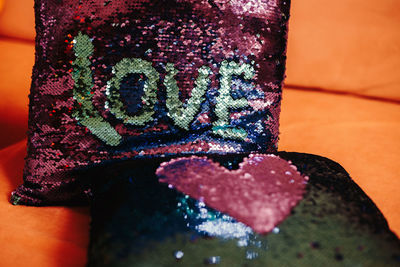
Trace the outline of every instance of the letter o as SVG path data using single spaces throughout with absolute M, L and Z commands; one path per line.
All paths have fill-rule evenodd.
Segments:
M 149 61 L 137 58 L 124 58 L 113 67 L 114 76 L 107 84 L 107 93 L 109 109 L 112 114 L 117 118 L 124 121 L 124 123 L 137 126 L 144 126 L 153 119 L 154 112 L 154 106 L 157 100 L 157 84 L 159 80 L 159 74 Z M 139 114 L 132 116 L 127 113 L 122 102 L 120 92 L 119 92 L 121 83 L 125 77 L 130 74 L 144 74 L 147 78 L 144 85 L 144 93 L 141 99 L 142 101 L 142 108 Z

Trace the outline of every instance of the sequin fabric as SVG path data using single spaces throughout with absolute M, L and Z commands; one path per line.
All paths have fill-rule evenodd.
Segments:
M 11 201 L 15 204 L 41 205 L 78 202 L 85 199 L 88 191 L 82 188 L 77 170 L 110 161 L 153 156 L 197 154 L 219 154 L 253 152 L 273 152 L 277 149 L 281 91 L 284 76 L 287 24 L 289 16 L 289 0 L 224 1 L 220 0 L 86 0 L 36 0 L 36 56 L 30 96 L 28 151 L 24 173 L 24 184 L 13 193 Z
M 290 214 L 291 210 L 303 197 L 308 177 L 304 177 L 298 172 L 296 167 L 275 155 L 250 154 L 239 166 L 237 170 L 230 171 L 209 159 L 194 156 L 186 158 L 179 158 L 163 163 L 156 173 L 160 179 L 160 182 L 167 183 L 170 187 L 180 191 L 214 209 L 231 216 L 236 220 L 245 224 L 258 233 L 265 234 L 271 231 Z
M 98 170 L 99 174 L 93 181 L 93 201 L 91 207 L 92 220 L 88 258 L 88 266 L 110 266 L 114 267 L 137 266 L 205 266 L 209 265 L 226 266 L 366 266 L 400 266 L 400 242 L 395 234 L 391 232 L 383 215 L 371 200 L 354 182 L 340 165 L 326 158 L 309 154 L 278 152 L 280 158 L 292 162 L 297 168 L 299 172 L 309 177 L 305 189 L 304 196 L 283 221 L 278 224 L 267 234 L 259 234 L 246 224 L 238 221 L 233 216 L 210 207 L 206 199 L 194 198 L 165 183 L 160 183 L 155 173 L 163 159 L 143 160 L 113 169 L 109 167 Z M 242 160 L 248 156 L 230 155 L 209 157 L 206 163 L 211 159 L 230 171 L 239 171 Z M 230 188 L 227 181 L 225 196 L 238 189 Z M 275 171 L 280 172 L 277 165 Z

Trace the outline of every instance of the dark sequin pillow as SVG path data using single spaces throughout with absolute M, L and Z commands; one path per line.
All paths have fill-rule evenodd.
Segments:
M 94 198 L 91 207 L 92 222 L 88 255 L 88 267 L 160 266 L 199 266 L 216 265 L 220 267 L 243 266 L 255 267 L 275 266 L 351 266 L 375 267 L 400 266 L 400 241 L 395 234 L 391 232 L 383 215 L 367 195 L 354 182 L 339 164 L 326 158 L 310 154 L 278 152 L 279 157 L 292 162 L 301 173 L 309 177 L 304 195 L 288 216 L 267 233 L 261 234 L 253 228 L 227 213 L 212 208 L 206 203 L 213 203 L 208 199 L 194 198 L 164 183 L 160 183 L 155 173 L 161 161 L 142 161 L 126 166 L 126 162 L 121 163 L 117 172 L 105 169 L 99 170 L 99 174 L 93 185 Z M 229 172 L 236 173 L 244 156 L 234 155 L 230 157 L 218 157 L 211 159 Z M 232 183 L 224 181 L 223 185 L 227 194 L 235 193 Z M 279 173 L 278 164 L 273 164 L 276 174 L 265 171 L 264 176 L 267 180 Z M 243 194 L 239 201 L 251 202 L 257 201 L 257 196 L 249 201 L 246 190 L 240 190 Z M 290 194 L 279 200 L 280 210 L 284 208 L 290 200 Z M 240 189 L 247 188 L 247 178 L 241 182 L 235 182 Z M 270 203 L 265 202 L 257 211 L 265 212 Z M 291 178 L 281 180 L 282 184 L 292 184 Z M 279 196 L 279 191 L 270 191 L 271 196 Z M 247 214 L 250 210 L 241 208 L 240 212 Z M 277 215 L 273 212 L 269 212 L 271 220 Z M 275 187 L 275 183 L 268 183 L 269 187 Z M 262 187 L 263 183 L 255 182 L 258 186 Z M 240 180 L 239 174 L 235 179 Z
M 246 152 L 274 152 L 277 148 L 281 92 L 285 66 L 286 37 L 289 12 L 289 0 L 224 1 L 218 0 L 36 0 L 36 58 L 31 89 L 28 140 L 28 152 L 24 173 L 24 184 L 13 193 L 11 199 L 14 204 L 42 205 L 80 202 L 88 192 L 81 186 L 79 170 L 106 162 L 126 159 L 172 155 L 241 153 Z

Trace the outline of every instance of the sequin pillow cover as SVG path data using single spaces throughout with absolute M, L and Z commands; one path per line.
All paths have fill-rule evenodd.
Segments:
M 134 163 L 118 165 L 117 172 L 109 168 L 101 170 L 93 183 L 92 217 L 88 263 L 89 267 L 166 266 L 285 266 L 400 266 L 400 241 L 390 229 L 383 215 L 368 196 L 354 182 L 339 164 L 323 157 L 301 153 L 278 152 L 274 155 L 232 155 L 228 157 L 189 157 L 167 160 L 143 160 Z
M 24 184 L 12 193 L 11 201 L 15 204 L 41 205 L 73 203 L 85 200 L 90 191 L 82 185 L 79 171 L 102 163 L 135 158 L 160 157 L 167 155 L 204 155 L 255 152 L 274 152 L 277 148 L 281 90 L 284 74 L 287 24 L 289 13 L 289 1 L 277 0 L 233 1 L 211 0 L 87 0 L 36 0 L 36 58 L 30 96 L 28 143 L 28 153 L 24 170 Z

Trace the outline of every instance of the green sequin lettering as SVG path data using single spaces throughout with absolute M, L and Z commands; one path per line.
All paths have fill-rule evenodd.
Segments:
M 159 80 L 159 74 L 152 66 L 151 62 L 137 58 L 127 59 L 129 58 L 124 58 L 113 67 L 114 77 L 107 83 L 107 92 L 109 103 L 110 112 L 115 115 L 116 118 L 123 120 L 124 123 L 137 126 L 144 126 L 154 118 L 151 117 L 155 114 L 154 105 L 157 100 L 157 84 Z M 131 116 L 127 114 L 119 92 L 120 86 L 123 79 L 130 74 L 144 74 L 147 78 L 144 84 L 144 93 L 141 99 L 142 101 L 142 109 L 138 115 Z
M 188 100 L 185 109 L 179 98 L 179 89 L 176 81 L 174 77 L 178 72 L 174 67 L 173 63 L 168 63 L 166 67 L 167 75 L 165 76 L 164 85 L 166 86 L 167 96 L 166 105 L 168 109 L 168 115 L 174 122 L 178 126 L 183 129 L 188 130 L 190 124 L 194 119 L 200 108 L 201 104 L 205 99 L 205 93 L 210 82 L 209 76 L 211 72 L 210 68 L 205 66 L 201 67 L 198 71 L 198 76 L 195 82 L 195 86 L 191 92 L 191 96 Z
M 252 79 L 255 74 L 254 68 L 248 64 L 240 64 L 233 61 L 229 62 L 225 60 L 221 63 L 221 67 L 219 73 L 221 75 L 220 82 L 219 96 L 217 98 L 216 102 L 215 113 L 218 119 L 213 124 L 213 133 L 224 138 L 245 140 L 247 136 L 247 132 L 243 129 L 231 126 L 229 117 L 230 113 L 230 109 L 234 109 L 245 108 L 249 106 L 249 104 L 246 98 L 242 98 L 234 99 L 231 94 L 232 80 L 233 76 L 243 75 L 244 79 Z
M 73 93 L 74 97 L 78 104 L 73 113 L 74 118 L 79 121 L 82 125 L 86 127 L 96 136 L 107 144 L 110 145 L 115 146 L 120 144 L 122 138 L 114 128 L 109 123 L 105 121 L 95 109 L 92 103 L 92 97 L 91 90 L 94 86 L 93 82 L 92 73 L 90 69 L 91 62 L 90 62 L 89 57 L 93 54 L 94 48 L 90 38 L 86 35 L 80 33 L 75 37 L 73 49 L 77 58 L 72 62 L 73 68 L 72 77 L 74 81 Z

